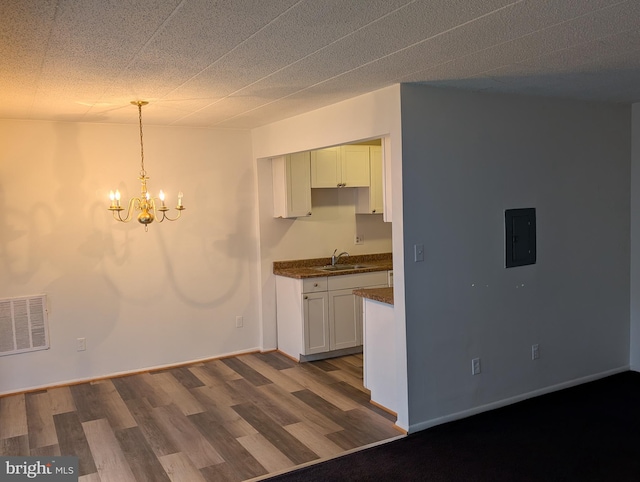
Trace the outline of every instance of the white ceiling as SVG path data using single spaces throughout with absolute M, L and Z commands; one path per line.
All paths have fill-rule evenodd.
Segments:
M 0 118 L 42 119 L 96 122 L 137 123 L 137 111 L 129 102 L 140 98 L 151 102 L 143 112 L 145 123 L 188 126 L 252 128 L 400 82 L 418 82 L 478 90 L 512 92 L 630 103 L 640 101 L 640 0 L 629 0 L 137 0 L 0 0 Z

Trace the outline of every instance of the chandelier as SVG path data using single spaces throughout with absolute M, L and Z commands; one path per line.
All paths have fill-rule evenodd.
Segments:
M 141 168 L 139 178 L 141 182 L 141 193 L 140 197 L 134 197 L 127 203 L 126 216 L 122 218 L 122 211 L 126 210 L 121 205 L 120 200 L 121 196 L 119 191 L 110 191 L 110 196 L 111 204 L 108 210 L 112 211 L 114 219 L 121 222 L 128 222 L 132 220 L 135 211 L 140 211 L 136 218 L 138 222 L 144 225 L 146 232 L 148 229 L 148 225 L 158 218 L 159 223 L 165 220 L 174 221 L 178 219 L 185 208 L 182 203 L 183 193 L 179 191 L 176 209 L 178 213 L 173 219 L 167 215 L 168 208 L 165 204 L 165 195 L 161 189 L 157 198 L 152 197 L 147 189 L 147 182 L 148 178 L 144 165 L 143 133 L 142 124 L 142 106 L 147 105 L 147 101 L 136 100 L 130 103 L 138 106 L 139 118 L 141 162 Z

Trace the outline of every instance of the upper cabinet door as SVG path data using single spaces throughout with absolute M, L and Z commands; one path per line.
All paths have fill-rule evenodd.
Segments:
M 384 209 L 383 188 L 383 169 L 382 146 L 371 146 L 370 151 L 371 161 L 370 165 L 371 173 L 370 177 L 371 181 L 370 192 L 370 199 L 371 205 L 370 213 L 383 213 Z
M 382 150 L 381 146 L 370 146 L 370 187 L 356 189 L 356 197 L 355 210 L 356 214 L 383 214 L 384 209 L 383 188 L 383 183 L 382 179 L 383 173 L 383 167 Z
M 334 147 L 311 151 L 311 188 L 332 188 L 341 187 L 341 151 L 339 147 Z
M 311 188 L 362 187 L 370 186 L 369 146 L 347 145 L 345 146 L 335 147 L 311 151 Z
M 368 187 L 370 184 L 370 167 L 369 146 L 355 145 L 346 145 L 341 147 L 341 179 L 342 187 Z
M 310 162 L 310 152 L 301 152 L 272 159 L 272 164 L 274 199 L 274 217 L 289 218 L 311 216 Z

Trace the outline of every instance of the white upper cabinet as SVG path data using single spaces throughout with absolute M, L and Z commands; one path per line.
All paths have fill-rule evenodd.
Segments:
M 311 188 L 331 188 L 340 187 L 341 179 L 341 155 L 339 146 L 311 151 Z
M 369 160 L 369 146 L 347 145 L 311 151 L 311 188 L 360 187 L 369 186 L 370 173 Z
M 353 145 L 345 145 L 341 147 L 341 172 L 343 187 L 366 187 L 370 185 L 370 173 L 369 146 Z
M 356 194 L 356 214 L 382 214 L 384 211 L 383 188 L 383 159 L 381 146 L 369 146 L 370 172 L 370 186 L 367 188 L 358 188 Z
M 310 169 L 310 152 L 302 152 L 283 156 L 272 158 L 273 191 L 274 199 L 274 217 L 287 218 L 311 216 L 311 192 Z

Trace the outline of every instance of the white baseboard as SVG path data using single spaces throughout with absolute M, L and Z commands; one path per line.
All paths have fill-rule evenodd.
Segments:
M 255 348 L 231 352 L 214 356 L 179 362 L 135 369 L 130 370 L 99 375 L 83 378 L 58 381 L 43 385 L 33 386 L 4 392 L 0 392 L 0 396 L 3 396 L 22 393 L 48 389 L 61 386 L 72 385 L 89 382 L 102 379 L 118 377 L 136 374 L 151 371 L 165 369 L 198 363 L 217 359 L 226 358 L 239 355 L 251 353 L 261 352 L 260 348 Z
M 504 399 L 494 402 L 451 414 L 410 425 L 408 433 L 412 433 L 445 423 L 464 418 L 484 412 L 509 405 L 528 399 L 585 383 L 630 370 L 630 366 L 626 365 L 618 368 L 568 381 Z

